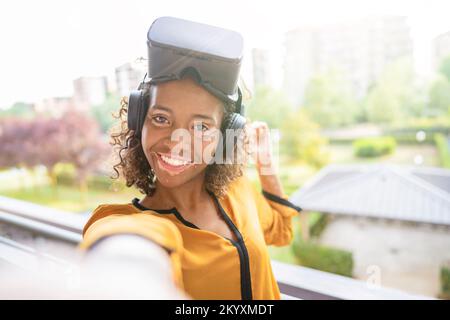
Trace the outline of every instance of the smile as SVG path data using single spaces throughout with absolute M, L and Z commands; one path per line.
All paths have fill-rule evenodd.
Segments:
M 167 172 L 172 175 L 181 173 L 193 165 L 192 161 L 187 161 L 179 158 L 175 158 L 171 157 L 167 154 L 155 153 L 157 157 L 158 160 L 158 164 L 159 168 Z

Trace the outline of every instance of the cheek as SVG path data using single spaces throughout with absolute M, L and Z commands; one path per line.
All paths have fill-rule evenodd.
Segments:
M 198 138 L 192 137 L 191 144 L 191 149 L 195 155 L 200 156 L 208 156 L 213 155 L 215 151 L 219 142 L 219 138 L 215 136 L 207 135 L 209 136 L 200 137 L 196 137 Z
M 203 142 L 203 163 L 208 164 L 210 164 L 215 161 L 220 160 L 217 158 L 215 158 L 217 148 L 219 141 L 220 140 L 215 139 L 206 141 Z M 220 150 L 218 155 L 219 157 L 220 155 Z
M 153 147 L 156 143 L 158 138 L 156 135 L 157 133 L 152 131 L 151 134 L 150 131 L 152 130 L 144 129 L 143 129 L 142 133 L 141 142 L 144 153 L 148 161 L 153 168 L 154 164 L 154 160 L 151 156 L 150 152 L 151 152 Z
M 218 144 L 216 140 L 212 140 L 214 141 L 207 141 L 203 142 L 203 147 L 204 153 L 209 155 L 213 154 L 217 147 L 217 143 Z

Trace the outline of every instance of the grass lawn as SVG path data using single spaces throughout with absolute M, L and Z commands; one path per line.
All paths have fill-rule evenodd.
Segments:
M 398 145 L 395 152 L 392 154 L 380 157 L 370 158 L 363 158 L 355 157 L 353 153 L 353 148 L 351 144 L 335 144 L 327 146 L 331 154 L 331 163 L 386 163 L 410 165 L 414 165 L 414 160 L 415 156 L 420 155 L 423 157 L 423 165 L 428 166 L 440 166 L 437 151 L 434 145 L 425 144 L 423 145 Z
M 133 197 L 143 197 L 140 193 L 131 189 L 122 190 L 117 192 L 104 190 L 105 191 L 90 189 L 87 194 L 84 202 L 83 200 L 83 196 L 78 188 L 66 186 L 59 186 L 55 189 L 48 185 L 33 188 L 9 190 L 9 191 L 4 190 L 0 192 L 1 195 L 35 203 L 66 211 L 77 212 L 82 212 L 91 211 L 100 204 L 109 203 L 125 203 L 130 202 Z

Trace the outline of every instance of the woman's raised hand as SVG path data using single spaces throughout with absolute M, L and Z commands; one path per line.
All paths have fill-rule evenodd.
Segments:
M 269 127 L 266 122 L 259 121 L 255 121 L 247 124 L 246 129 L 248 136 L 248 151 L 250 155 L 255 162 L 256 167 L 260 173 L 266 172 L 266 174 L 273 174 L 274 165 L 273 161 L 273 157 L 271 145 L 271 140 L 270 131 Z

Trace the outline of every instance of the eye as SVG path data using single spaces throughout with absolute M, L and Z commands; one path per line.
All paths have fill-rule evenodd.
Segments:
M 152 117 L 152 122 L 158 125 L 162 125 L 167 123 L 169 122 L 167 118 L 163 116 L 159 115 L 156 115 Z
M 199 122 L 199 123 L 194 124 L 193 129 L 196 131 L 200 131 L 204 132 L 210 129 L 209 128 L 209 127 L 203 123 Z

